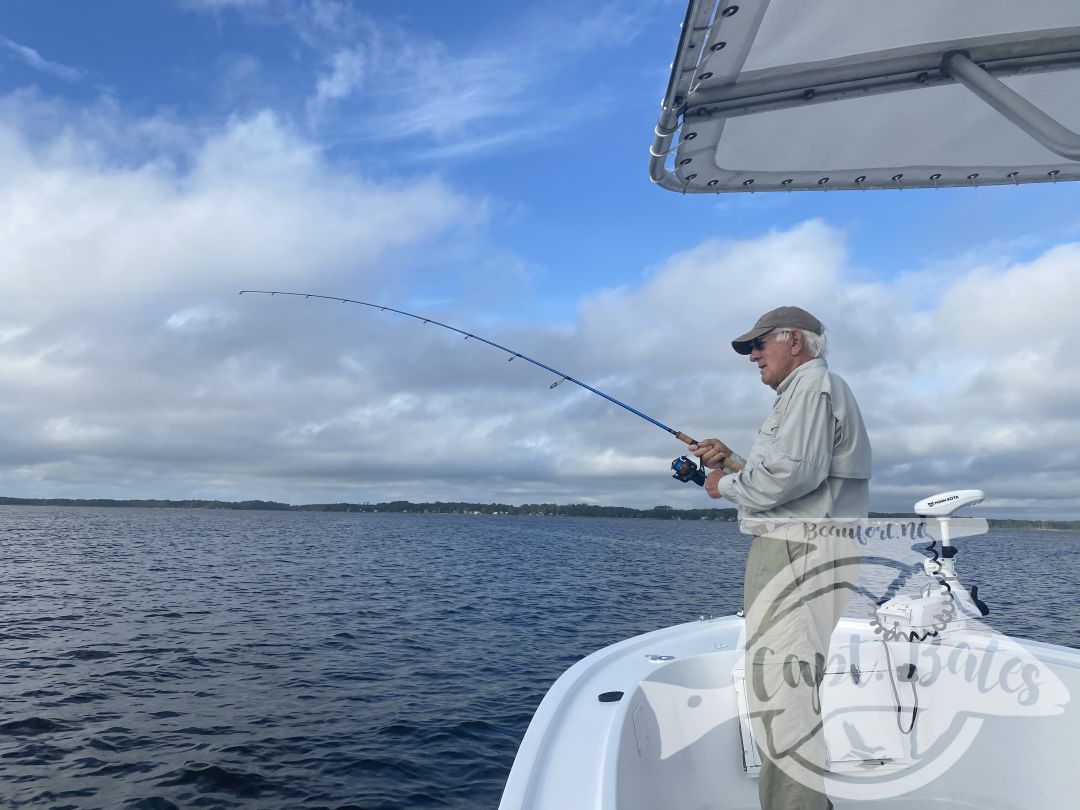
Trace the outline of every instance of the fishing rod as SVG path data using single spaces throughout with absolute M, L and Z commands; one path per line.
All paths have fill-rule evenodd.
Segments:
M 684 433 L 668 426 L 641 411 L 570 375 L 507 347 L 472 333 L 434 319 L 387 306 L 354 299 L 310 293 L 273 290 L 241 290 L 239 294 L 285 296 L 333 301 L 348 304 L 355 304 L 401 315 L 420 321 L 425 324 L 433 324 L 464 336 L 466 340 L 471 338 L 510 355 L 508 362 L 519 358 L 560 377 L 548 387 L 552 390 L 566 380 L 584 389 L 605 399 L 671 434 L 688 445 L 697 444 L 696 440 Z M 704 484 L 705 472 L 686 455 L 672 461 L 673 477 L 684 482 L 692 481 L 700 485 Z M 730 472 L 739 472 L 743 466 L 732 458 L 724 458 L 723 468 Z

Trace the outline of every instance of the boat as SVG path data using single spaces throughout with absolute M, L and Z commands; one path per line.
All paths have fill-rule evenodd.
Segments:
M 918 595 L 899 594 L 879 605 L 868 618 L 844 617 L 833 634 L 820 697 L 828 762 L 825 786 L 836 807 L 1007 809 L 1074 807 L 1080 794 L 1080 772 L 1065 763 L 1080 738 L 1080 709 L 1070 696 L 1080 691 L 1080 650 L 1004 636 L 985 623 L 976 588 L 969 592 L 958 577 L 955 555 L 928 556 L 917 567 L 926 582 L 914 581 Z M 503 793 L 500 810 L 552 810 L 556 808 L 750 810 L 759 807 L 756 780 L 761 764 L 747 699 L 744 618 L 740 614 L 685 623 L 627 639 L 589 655 L 567 670 L 548 691 L 526 731 Z M 952 548 L 953 522 L 962 522 L 965 535 L 986 532 L 985 520 L 953 521 L 955 511 L 983 500 L 981 490 L 963 490 L 936 494 L 915 505 L 915 521 L 873 520 L 850 522 L 845 528 L 892 542 L 901 532 Z
M 1059 0 L 1016 4 L 993 0 L 912 0 L 901 5 L 844 0 L 821 4 L 789 0 L 690 0 L 649 155 L 650 176 L 660 187 L 683 194 L 892 190 L 1058 182 L 1080 178 L 1080 5 Z M 923 556 L 893 558 L 891 567 L 872 554 L 880 576 L 878 595 L 861 616 L 848 611 L 833 634 L 820 695 L 826 753 L 825 787 L 836 807 L 994 809 L 1080 807 L 1080 770 L 1069 765 L 1080 740 L 1080 649 L 1007 637 L 990 626 L 976 588 L 966 588 L 957 569 L 954 540 L 987 531 L 985 520 L 957 516 L 984 500 L 978 489 L 933 494 L 914 505 L 912 519 L 841 522 L 836 530 L 869 546 L 889 533 L 911 533 L 910 542 L 891 545 Z M 741 613 L 680 624 L 618 642 L 583 658 L 550 686 L 525 733 L 502 795 L 500 810 L 657 810 L 750 810 L 759 806 L 757 783 L 761 763 L 747 696 L 744 618 Z

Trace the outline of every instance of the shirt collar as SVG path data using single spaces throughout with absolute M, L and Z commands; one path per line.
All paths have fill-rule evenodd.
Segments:
M 781 383 L 776 390 L 778 396 L 782 395 L 794 382 L 795 379 L 800 376 L 803 372 L 812 368 L 827 368 L 827 364 L 824 358 L 814 358 L 799 366 L 790 373 Z

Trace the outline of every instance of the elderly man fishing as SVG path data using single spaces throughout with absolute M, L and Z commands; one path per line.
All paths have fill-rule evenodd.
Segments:
M 832 807 L 823 786 L 826 757 L 819 693 L 831 636 L 857 578 L 858 556 L 854 543 L 810 529 L 824 519 L 868 517 L 871 447 L 856 400 L 846 383 L 829 369 L 824 358 L 824 327 L 818 319 L 799 307 L 787 306 L 763 314 L 751 330 L 732 341 L 733 349 L 757 365 L 761 381 L 776 391 L 777 398 L 744 463 L 719 439 L 707 439 L 689 447 L 711 471 L 704 485 L 712 498 L 725 498 L 738 505 L 741 525 L 755 536 L 749 552 L 744 587 L 746 614 L 746 669 L 752 726 L 762 760 L 758 796 L 764 810 L 815 810 Z M 729 474 L 719 467 L 729 456 L 743 463 L 742 471 Z

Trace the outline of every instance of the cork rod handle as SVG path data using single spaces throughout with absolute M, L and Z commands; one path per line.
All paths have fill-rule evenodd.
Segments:
M 722 468 L 730 473 L 739 472 L 743 469 L 743 465 L 734 459 L 730 457 L 723 460 Z M 675 437 L 688 445 L 697 443 L 695 439 L 682 432 L 676 432 Z

